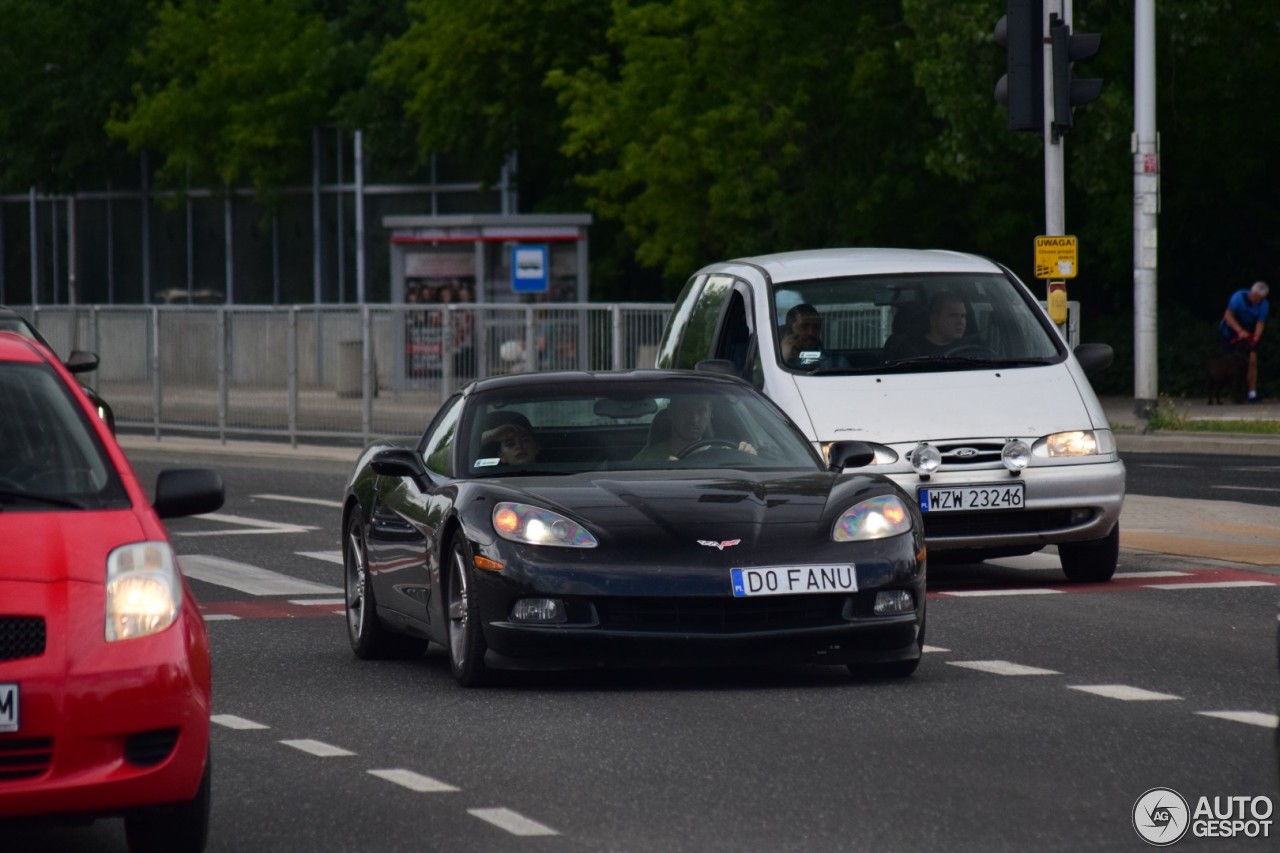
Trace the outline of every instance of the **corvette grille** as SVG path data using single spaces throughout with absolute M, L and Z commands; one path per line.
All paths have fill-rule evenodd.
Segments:
M 658 598 L 609 597 L 594 600 L 602 629 L 652 631 L 683 631 L 711 633 L 789 629 L 844 624 L 849 595 L 801 595 L 797 596 L 773 596 L 753 599 L 720 597 Z
M 45 620 L 41 617 L 33 616 L 0 616 L 0 661 L 39 656 L 45 652 L 46 638 Z
M 53 739 L 48 737 L 32 738 L 7 738 L 0 735 L 0 782 L 24 779 L 38 776 L 47 772 L 51 764 L 53 749 Z

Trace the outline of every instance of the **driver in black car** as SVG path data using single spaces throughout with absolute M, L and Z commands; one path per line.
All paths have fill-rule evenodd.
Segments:
M 707 433 L 711 420 L 710 401 L 695 397 L 674 397 L 665 411 L 669 426 L 669 431 L 665 438 L 653 440 L 635 456 L 635 461 L 658 461 L 679 459 L 681 453 L 708 439 Z M 738 442 L 736 450 L 754 455 L 758 454 L 755 447 L 745 440 Z

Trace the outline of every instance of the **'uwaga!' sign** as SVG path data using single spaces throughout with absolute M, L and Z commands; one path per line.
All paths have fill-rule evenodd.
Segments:
M 1064 279 L 1076 277 L 1078 261 L 1078 239 L 1074 236 L 1063 236 L 1039 236 L 1035 238 L 1035 277 L 1041 279 Z

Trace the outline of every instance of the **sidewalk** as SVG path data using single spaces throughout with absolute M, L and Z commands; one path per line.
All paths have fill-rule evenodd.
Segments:
M 1145 452 L 1272 456 L 1280 456 L 1280 434 L 1271 435 L 1236 433 L 1161 431 L 1147 435 L 1141 432 L 1143 424 L 1135 412 L 1134 399 L 1126 397 L 1101 397 L 1100 401 L 1116 436 L 1121 452 Z M 1260 403 L 1209 405 L 1204 397 L 1174 400 L 1174 410 L 1178 416 L 1191 420 L 1267 420 L 1280 421 L 1280 400 L 1269 398 Z

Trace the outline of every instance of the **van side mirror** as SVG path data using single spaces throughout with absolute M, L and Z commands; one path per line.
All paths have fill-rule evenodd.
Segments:
M 1081 366 L 1086 375 L 1091 375 L 1104 369 L 1110 365 L 1114 358 L 1114 351 L 1110 345 L 1102 343 L 1084 343 L 1078 345 L 1074 351 L 1075 358 Z
M 830 469 L 838 471 L 847 468 L 859 468 L 871 464 L 875 458 L 875 450 L 865 442 L 857 441 L 839 441 L 833 443 L 829 449 Z

